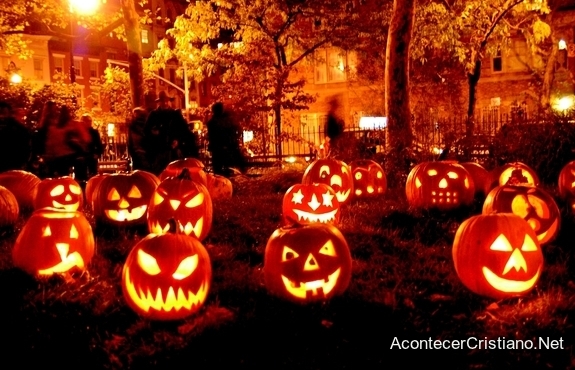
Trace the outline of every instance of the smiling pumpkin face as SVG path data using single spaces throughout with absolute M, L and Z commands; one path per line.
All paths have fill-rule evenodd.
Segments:
M 322 223 L 336 224 L 339 220 L 340 216 L 340 207 L 335 193 L 332 188 L 324 184 L 313 184 L 309 185 L 297 184 L 289 188 L 284 196 L 282 206 L 284 221 L 286 225 L 297 224 Z
M 169 220 L 174 219 L 178 225 L 182 233 L 193 236 L 201 240 L 205 239 L 209 232 L 211 227 L 213 210 L 211 198 L 206 187 L 188 177 L 186 169 L 177 177 L 171 177 L 162 181 L 156 189 L 149 205 L 148 214 L 148 227 L 150 232 L 157 234 L 165 234 L 169 229 Z
M 543 257 L 540 245 L 533 230 L 524 220 L 517 216 L 509 213 L 474 216 L 463 222 L 456 233 L 452 251 L 456 271 L 463 284 L 472 291 L 478 294 L 498 299 L 524 294 L 533 289 L 541 274 L 543 266 Z
M 201 243 L 195 238 L 179 234 L 168 234 L 160 235 L 150 234 L 133 247 L 124 265 L 122 279 L 123 296 L 130 307 L 138 314 L 152 320 L 173 320 L 182 319 L 198 311 L 206 300 L 211 282 L 211 263 L 207 252 Z
M 81 208 L 83 204 L 83 193 L 79 184 L 70 176 L 65 177 L 45 179 L 40 182 L 38 186 L 34 201 L 34 208 L 38 209 L 47 207 L 51 207 L 61 209 L 68 211 L 75 211 Z
M 349 248 L 345 239 L 339 230 L 331 225 L 312 224 L 291 228 L 287 227 L 278 229 L 273 233 L 267 244 L 265 252 L 264 271 L 266 286 L 271 293 L 285 299 L 299 303 L 303 303 L 326 300 L 345 291 L 351 278 L 351 258 Z
M 341 205 L 347 203 L 352 200 L 353 182 L 351 171 L 348 165 L 341 161 L 331 158 L 323 158 L 316 160 L 309 165 L 303 175 L 302 180 L 302 184 L 314 184 L 319 183 L 328 185 L 335 191 L 337 199 Z
M 31 216 L 17 238 L 13 251 L 13 257 L 14 265 L 35 276 L 46 276 L 84 270 L 94 255 L 95 247 L 94 238 L 90 224 L 82 213 L 65 211 L 52 208 L 46 208 L 35 211 Z

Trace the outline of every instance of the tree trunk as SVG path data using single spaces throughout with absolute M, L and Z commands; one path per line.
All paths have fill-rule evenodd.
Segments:
M 141 39 L 139 21 L 139 16 L 136 11 L 135 8 L 134 0 L 121 0 L 122 9 L 127 41 L 128 56 L 130 83 L 133 107 L 143 106 L 145 105 L 144 94 L 144 82 L 143 73 L 142 54 Z
M 481 60 L 476 60 L 473 72 L 468 74 L 469 96 L 467 115 L 466 126 L 466 136 L 469 137 L 473 136 L 474 132 L 474 121 L 475 113 L 476 95 L 478 82 L 480 78 L 481 70 Z
M 390 187 L 396 187 L 404 184 L 411 165 L 413 135 L 411 127 L 411 115 L 409 97 L 409 82 L 410 48 L 415 10 L 415 0 L 394 0 L 393 7 L 393 12 L 387 37 L 385 76 L 385 107 L 387 116 L 388 148 L 386 162 L 386 170 L 389 174 Z
M 551 102 L 550 104 L 551 91 L 553 84 L 555 72 L 555 65 L 559 51 L 558 46 L 558 42 L 552 33 L 551 37 L 552 43 L 552 47 L 551 52 L 547 60 L 541 88 L 540 99 L 540 113 L 547 114 L 551 112 Z

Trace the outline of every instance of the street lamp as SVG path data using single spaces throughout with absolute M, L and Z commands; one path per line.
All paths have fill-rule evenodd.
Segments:
M 90 15 L 95 13 L 98 8 L 100 4 L 100 0 L 69 0 L 70 22 L 70 81 L 72 84 L 76 82 L 76 75 L 74 59 L 74 24 L 76 20 L 76 14 L 85 15 Z

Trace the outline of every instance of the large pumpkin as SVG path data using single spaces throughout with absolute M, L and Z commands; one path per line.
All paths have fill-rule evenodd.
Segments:
M 64 176 L 64 177 L 44 179 L 38 184 L 34 202 L 34 208 L 38 209 L 47 207 L 51 207 L 71 211 L 81 210 L 83 203 L 83 193 L 81 187 L 75 179 L 69 176 Z
M 524 294 L 533 289 L 541 274 L 543 266 L 543 255 L 537 238 L 532 228 L 520 217 L 510 213 L 493 214 L 473 216 L 463 222 L 457 230 L 453 245 L 452 254 L 456 272 L 463 284 L 474 293 L 497 299 L 505 298 Z
M 284 222 L 287 225 L 296 224 L 321 223 L 326 223 L 335 224 L 339 222 L 340 216 L 340 206 L 335 193 L 332 188 L 324 184 L 311 184 L 307 185 L 301 184 L 295 184 L 287 190 L 283 198 L 282 207 Z
M 149 319 L 158 320 L 173 320 L 182 319 L 198 311 L 205 302 L 211 283 L 211 264 L 209 256 L 203 245 L 195 238 L 180 234 L 170 234 L 159 235 L 150 234 L 135 245 L 129 254 L 123 268 L 122 283 L 123 296 L 130 307 L 138 314 Z
M 18 219 L 19 213 L 19 206 L 16 197 L 9 190 L 2 186 L 0 186 L 0 227 L 5 227 L 14 225 Z
M 94 215 L 97 221 L 117 226 L 140 225 L 145 225 L 147 222 L 147 211 L 148 205 L 160 180 L 152 173 L 137 170 L 129 173 L 116 173 L 104 177 L 95 190 L 92 197 L 92 207 Z
M 54 274 L 59 274 L 85 270 L 87 265 L 91 260 L 95 251 L 95 242 L 91 226 L 83 213 L 75 211 L 65 211 L 52 208 L 43 208 L 35 211 L 28 220 L 16 240 L 12 254 L 14 265 L 35 276 L 50 276 Z
M 489 178 L 485 192 L 486 195 L 494 188 L 497 186 L 506 185 L 521 185 L 534 187 L 539 185 L 539 177 L 535 171 L 527 165 L 521 162 L 510 162 L 496 168 L 489 173 Z
M 536 187 L 526 186 L 503 185 L 497 187 L 490 191 L 485 200 L 482 212 L 484 214 L 489 214 L 494 212 L 501 213 L 513 213 L 526 221 L 532 227 L 536 234 L 540 244 L 544 244 L 549 242 L 554 239 L 558 232 L 560 224 L 560 211 L 552 196 L 544 190 Z
M 293 302 L 304 303 L 329 299 L 345 291 L 351 278 L 351 257 L 348 245 L 344 237 L 334 225 L 313 224 L 294 227 L 288 227 L 277 229 L 270 237 L 265 249 L 264 272 L 266 286 L 270 293 Z
M 169 220 L 175 220 L 181 232 L 187 235 L 193 236 L 201 240 L 205 239 L 211 229 L 213 210 L 211 197 L 206 187 L 200 183 L 193 180 L 190 176 L 190 171 L 186 168 L 176 177 L 167 178 L 160 183 L 156 189 L 153 196 L 150 201 L 148 211 L 148 228 L 151 233 L 160 234 L 166 233 L 169 229 Z
M 355 196 L 360 197 L 366 197 L 378 195 L 385 193 L 387 189 L 387 179 L 382 167 L 376 162 L 372 160 L 361 159 L 352 161 L 349 165 L 352 173 Z
M 338 200 L 342 205 L 347 203 L 352 199 L 353 189 L 353 180 L 350 167 L 345 162 L 331 158 L 321 158 L 323 159 L 318 159 L 309 164 L 304 173 L 302 179 L 302 184 L 310 184 L 321 183 L 330 186 L 335 192 Z
M 12 170 L 0 173 L 0 186 L 4 186 L 13 193 L 17 200 L 19 205 L 20 211 L 24 210 L 33 209 L 34 205 L 34 200 L 37 189 L 37 187 L 41 181 L 37 176 L 29 172 L 20 170 Z
M 168 164 L 166 168 L 160 173 L 159 179 L 163 180 L 169 177 L 175 177 L 185 168 L 189 169 L 190 176 L 194 181 L 198 182 L 207 187 L 208 185 L 207 175 L 204 169 L 204 165 L 199 159 L 193 158 L 184 158 L 172 162 Z
M 415 166 L 408 175 L 405 188 L 407 200 L 410 206 L 417 208 L 436 208 L 442 210 L 449 210 L 457 208 L 463 205 L 468 205 L 472 203 L 475 195 L 475 187 L 472 179 L 469 173 L 464 167 L 457 163 L 452 161 L 439 161 L 435 162 L 424 162 Z

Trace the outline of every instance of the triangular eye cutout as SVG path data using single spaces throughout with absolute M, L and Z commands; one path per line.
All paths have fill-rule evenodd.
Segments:
M 133 198 L 141 198 L 142 196 L 141 192 L 140 191 L 136 186 L 132 186 L 128 194 L 128 197 Z
M 204 199 L 204 195 L 203 193 L 199 193 L 196 195 L 190 200 L 185 204 L 186 207 L 191 208 L 197 207 L 203 203 Z
M 498 251 L 502 251 L 511 252 L 513 249 L 508 240 L 503 234 L 500 234 L 492 244 L 490 247 L 491 250 Z
M 337 256 L 333 242 L 330 240 L 323 245 L 319 252 L 321 254 L 322 254 L 335 257 L 336 256 Z
M 113 189 L 111 189 L 109 193 L 107 198 L 111 201 L 119 200 L 120 198 L 120 196 L 118 192 L 114 187 Z
M 147 274 L 152 275 L 158 275 L 161 271 L 157 263 L 157 260 L 152 256 L 145 252 L 141 250 L 138 250 L 137 259 L 138 264 Z
M 46 226 L 46 227 L 43 232 L 42 236 L 47 237 L 47 236 L 51 236 L 51 230 L 50 226 Z
M 156 191 L 154 195 L 153 202 L 154 206 L 155 205 L 161 204 L 164 200 L 164 196 L 163 198 L 162 195 L 161 195 Z
M 299 254 L 292 249 L 286 246 L 283 247 L 282 256 L 282 262 L 284 262 L 299 257 Z
M 183 260 L 181 262 L 176 270 L 172 275 L 173 278 L 177 280 L 181 280 L 189 276 L 194 272 L 198 265 L 198 255 L 196 255 L 187 257 Z
M 78 239 L 79 235 L 77 228 L 76 229 L 75 225 L 72 225 L 70 229 L 70 232 L 69 237 L 72 239 Z
M 522 251 L 527 252 L 537 251 L 538 249 L 538 247 L 534 240 L 528 235 L 526 235 L 522 246 L 521 249 Z

